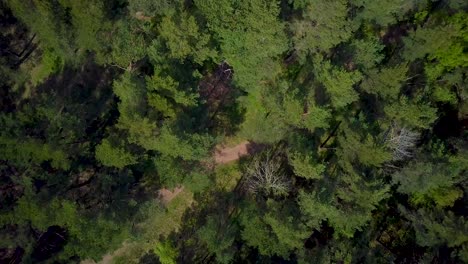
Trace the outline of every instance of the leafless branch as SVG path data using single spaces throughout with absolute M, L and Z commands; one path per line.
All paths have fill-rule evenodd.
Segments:
M 246 188 L 253 193 L 263 193 L 267 195 L 273 194 L 274 195 L 283 195 L 287 194 L 290 188 L 290 183 L 286 177 L 283 173 L 281 166 L 281 162 L 279 158 L 274 155 L 268 154 L 263 157 L 258 157 L 254 160 L 249 168 L 248 168 L 246 176 Z
M 420 134 L 417 132 L 412 131 L 405 128 L 399 128 L 394 125 L 391 129 L 389 137 L 387 138 L 387 142 L 389 146 L 393 151 L 393 160 L 396 161 L 404 160 L 413 156 L 413 151 L 418 141 Z

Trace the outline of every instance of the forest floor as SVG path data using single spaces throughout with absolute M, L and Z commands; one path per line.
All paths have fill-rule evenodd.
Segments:
M 120 248 L 113 252 L 108 254 L 104 255 L 102 260 L 97 263 L 100 264 L 113 264 L 114 262 L 114 258 L 117 256 L 123 255 L 127 251 L 130 244 L 126 242 L 124 242 Z M 93 264 L 96 262 L 89 262 L 89 264 Z M 81 264 L 84 264 L 82 261 Z M 88 264 L 87 262 L 86 264 Z
M 182 192 L 184 188 L 182 185 L 181 187 L 177 187 L 172 191 L 166 188 L 163 188 L 158 191 L 159 195 L 160 198 L 163 203 L 164 204 L 166 205 L 173 199 L 181 192 Z
M 226 176 L 232 181 L 228 183 L 228 179 L 222 179 L 223 188 L 230 188 L 235 186 L 240 176 L 237 170 L 232 168 L 233 162 L 243 157 L 257 153 L 264 149 L 264 145 L 244 140 L 234 145 L 228 144 L 230 143 L 217 145 L 213 155 L 216 167 L 220 170 L 218 173 Z M 171 211 L 176 215 L 169 217 L 172 221 L 177 222 L 181 220 L 184 210 L 193 202 L 192 198 L 188 199 L 178 196 L 187 196 L 183 186 L 179 186 L 171 190 L 167 188 L 163 188 L 158 191 L 158 196 L 162 203 Z M 115 258 L 126 253 L 126 251 L 130 250 L 131 244 L 124 242 L 120 248 L 111 253 L 106 254 L 101 261 L 97 262 L 90 260 L 85 260 L 80 263 L 82 264 L 109 264 L 113 263 Z M 180 201 L 178 200 L 187 201 L 179 205 Z M 177 229 L 178 225 L 169 229 Z
M 155 235 L 154 240 L 143 242 L 143 243 L 134 241 L 124 241 L 120 247 L 114 251 L 108 253 L 99 261 L 94 261 L 89 259 L 81 261 L 80 264 L 105 264 L 120 263 L 122 257 L 124 259 L 129 257 L 131 258 L 135 257 L 133 252 L 139 252 L 138 249 L 142 247 L 146 248 L 149 245 L 145 243 L 157 243 L 160 237 L 168 237 L 173 231 L 177 232 L 181 227 L 184 213 L 194 202 L 193 193 L 183 187 L 177 187 L 172 191 L 165 189 L 161 189 L 159 192 L 159 197 L 165 206 L 166 210 L 155 213 L 149 221 L 144 224 L 152 226 L 152 231 Z
M 214 159 L 216 164 L 225 164 L 230 162 L 235 161 L 244 156 L 251 155 L 259 152 L 264 149 L 263 145 L 255 143 L 248 141 L 244 141 L 234 146 L 228 147 L 230 146 L 221 145 L 217 146 L 214 155 Z
M 221 165 L 225 164 L 230 163 L 239 159 L 242 157 L 254 154 L 262 150 L 265 146 L 248 141 L 243 141 L 233 146 L 222 144 L 218 145 L 215 149 L 214 158 L 216 165 Z M 183 186 L 174 188 L 171 192 L 171 189 L 163 188 L 158 191 L 158 196 L 161 200 L 164 205 L 166 205 L 185 189 Z
M 249 141 L 243 141 L 233 146 L 221 144 L 215 148 L 214 158 L 216 165 L 222 165 L 230 163 L 239 159 L 242 157 L 254 154 L 262 150 L 264 146 L 257 144 L 253 143 Z M 183 186 L 174 188 L 171 192 L 171 189 L 163 188 L 158 191 L 158 196 L 164 205 L 169 204 L 172 199 L 173 199 L 184 190 Z

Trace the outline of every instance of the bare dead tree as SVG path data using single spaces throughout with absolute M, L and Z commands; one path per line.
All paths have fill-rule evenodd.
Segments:
M 286 195 L 290 189 L 291 185 L 290 182 L 285 175 L 282 169 L 282 163 L 280 157 L 274 154 L 268 153 L 265 155 L 260 155 L 255 158 L 250 166 L 247 170 L 246 177 L 246 181 L 245 181 L 247 189 L 253 193 L 261 193 L 267 195 Z
M 417 132 L 412 131 L 405 128 L 400 128 L 393 126 L 390 131 L 389 137 L 387 138 L 387 142 L 389 146 L 393 151 L 393 161 L 400 161 L 409 158 L 413 157 L 413 151 L 418 141 L 420 134 Z

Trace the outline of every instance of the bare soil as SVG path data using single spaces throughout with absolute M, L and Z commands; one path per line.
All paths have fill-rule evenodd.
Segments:
M 248 141 L 244 141 L 234 146 L 229 147 L 222 145 L 217 146 L 214 154 L 215 164 L 224 164 L 232 162 L 237 160 L 242 157 L 254 154 L 263 150 L 265 146 L 263 145 Z M 171 189 L 163 188 L 158 191 L 158 196 L 165 205 L 166 205 L 184 190 L 183 186 L 174 188 L 171 192 Z M 111 253 L 105 255 L 101 261 L 97 262 L 99 264 L 109 264 L 113 262 L 114 257 L 119 255 L 123 253 L 128 245 L 127 243 L 124 243 L 121 248 Z M 96 262 L 88 259 L 88 260 L 81 261 L 81 264 L 96 264 Z
M 233 147 L 228 147 L 221 145 L 216 148 L 214 155 L 215 163 L 218 164 L 224 164 L 229 163 L 235 161 L 244 156 L 251 155 L 259 152 L 264 149 L 264 145 L 263 145 L 248 141 L 244 141 Z
M 164 204 L 167 204 L 173 199 L 181 192 L 182 192 L 184 188 L 183 186 L 181 187 L 177 187 L 172 191 L 171 191 L 168 189 L 164 188 L 159 190 L 158 193 L 159 196 L 161 200 Z

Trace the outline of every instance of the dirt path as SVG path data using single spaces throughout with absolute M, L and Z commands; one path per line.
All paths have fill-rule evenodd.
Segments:
M 159 190 L 158 193 L 159 196 L 161 200 L 164 204 L 167 204 L 181 192 L 182 192 L 184 188 L 183 186 L 181 187 L 177 187 L 172 191 L 171 191 L 168 189 L 164 188 Z
M 125 254 L 126 250 L 128 249 L 130 245 L 128 242 L 124 241 L 121 247 L 114 251 L 115 252 L 107 253 L 107 254 L 103 256 L 102 260 L 101 260 L 97 262 L 93 260 L 89 259 L 83 260 L 79 263 L 82 264 L 113 264 L 114 262 L 114 258 L 122 255 Z
M 125 254 L 127 251 L 132 250 L 132 246 L 138 246 L 135 244 L 131 244 L 127 242 L 124 242 L 121 247 L 114 251 L 110 252 L 103 256 L 101 260 L 97 262 L 90 259 L 82 260 L 79 264 L 110 264 L 114 263 L 114 258 Z M 177 197 L 179 195 L 187 197 L 187 192 L 183 193 L 184 186 L 180 186 L 182 187 L 177 187 L 172 191 L 168 189 L 164 188 L 158 191 L 158 195 L 162 202 L 166 205 L 168 205 L 170 201 Z M 191 195 L 186 206 L 180 209 L 175 210 L 173 207 L 172 210 L 172 214 L 176 217 L 171 221 L 165 221 L 173 224 L 175 219 L 182 219 L 182 215 L 185 210 L 193 201 Z M 166 237 L 173 230 L 171 230 L 165 232 Z M 169 224 L 165 226 L 170 226 L 170 224 Z
M 217 146 L 214 154 L 215 164 L 224 164 L 235 161 L 244 156 L 251 155 L 259 152 L 264 149 L 263 145 L 254 143 L 249 141 L 244 141 L 232 147 L 227 147 L 223 145 Z M 183 186 L 177 187 L 172 190 L 165 188 L 160 189 L 158 192 L 158 196 L 165 205 L 166 205 L 184 190 Z M 124 242 L 122 247 L 111 253 L 104 255 L 102 260 L 97 263 L 98 264 L 109 264 L 113 263 L 114 257 L 124 254 L 124 253 L 129 245 L 128 243 Z M 95 264 L 97 262 L 90 260 L 84 260 L 79 264 Z
M 244 141 L 233 147 L 226 147 L 222 145 L 218 146 L 215 151 L 214 155 L 215 163 L 218 164 L 225 164 L 237 160 L 242 157 L 245 156 L 254 154 L 262 150 L 265 146 L 248 141 Z

